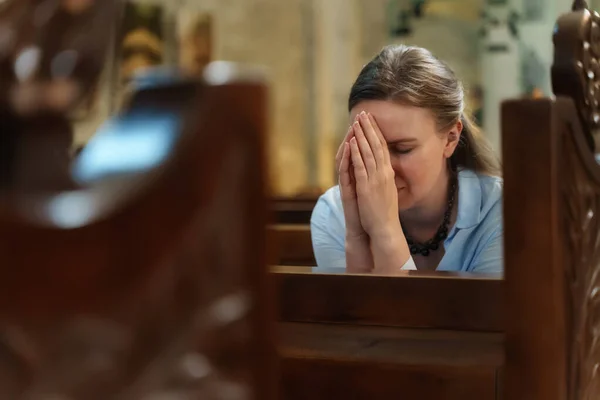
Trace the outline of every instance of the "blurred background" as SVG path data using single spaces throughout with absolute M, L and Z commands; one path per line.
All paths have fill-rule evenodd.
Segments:
M 282 197 L 315 196 L 335 184 L 334 158 L 337 147 L 347 128 L 347 97 L 350 87 L 361 68 L 385 45 L 397 43 L 413 44 L 425 47 L 450 64 L 465 84 L 470 109 L 499 153 L 501 143 L 499 119 L 500 103 L 506 98 L 547 96 L 551 94 L 550 71 L 553 56 L 550 38 L 556 18 L 571 7 L 572 0 L 139 0 L 129 2 L 101 81 L 94 96 L 78 110 L 75 124 L 77 147 L 83 146 L 108 116 L 117 112 L 133 76 L 149 67 L 179 67 L 192 76 L 201 76 L 202 68 L 210 61 L 223 60 L 259 64 L 268 69 L 271 82 L 268 149 L 273 195 Z M 600 0 L 592 0 L 591 8 L 599 8 Z

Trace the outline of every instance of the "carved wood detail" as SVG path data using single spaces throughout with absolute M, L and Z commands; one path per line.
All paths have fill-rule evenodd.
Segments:
M 582 136 L 580 132 L 573 132 L 572 127 L 567 127 L 561 137 L 562 146 L 561 153 L 563 161 L 561 169 L 561 199 L 562 221 L 564 239 L 567 305 L 568 363 L 569 376 L 567 380 L 570 400 L 588 400 L 597 399 L 600 395 L 600 216 L 600 183 L 582 160 L 582 156 L 591 157 L 589 150 L 581 143 L 577 143 L 575 134 Z M 596 165 L 589 166 L 598 169 Z
M 573 12 L 574 11 L 582 9 L 587 9 L 588 7 L 586 0 L 574 0 L 572 8 Z
M 589 10 L 586 3 L 581 1 L 574 1 L 573 11 L 560 16 L 556 24 L 553 38 L 555 51 L 552 69 L 552 82 L 554 94 L 558 96 L 564 96 L 572 98 L 575 102 L 590 148 L 594 149 L 594 141 L 593 136 L 600 127 L 600 16 L 597 12 Z
M 600 127 L 600 14 L 589 9 L 586 1 L 575 0 L 571 11 L 558 18 L 554 34 L 555 55 L 552 70 L 552 82 L 555 95 L 572 98 L 576 109 L 570 110 L 577 113 L 582 124 L 565 122 L 564 129 L 559 130 L 559 159 L 558 182 L 560 189 L 559 207 L 562 226 L 561 235 L 564 246 L 567 340 L 568 400 L 591 400 L 600 397 L 600 209 L 600 168 L 595 161 L 591 150 L 595 149 L 594 138 Z

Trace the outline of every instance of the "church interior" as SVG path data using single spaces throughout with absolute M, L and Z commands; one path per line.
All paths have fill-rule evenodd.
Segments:
M 301 400 L 306 399 L 513 400 L 600 400 L 600 35 L 599 0 L 0 0 L 0 363 L 0 400 Z M 400 179 L 422 179 L 435 163 L 410 169 L 425 150 L 394 151 L 382 114 L 353 114 L 353 96 L 365 96 L 362 104 L 392 103 L 396 110 L 434 110 L 433 100 L 420 105 L 393 99 L 405 92 L 382 95 L 374 85 L 357 88 L 387 67 L 367 68 L 387 49 L 422 48 L 450 69 L 461 94 L 456 147 L 477 158 L 485 151 L 463 138 L 472 123 L 499 162 L 497 216 L 484 227 L 484 206 L 462 205 L 472 200 L 449 152 L 441 168 L 455 178 L 444 180 L 442 222 L 432 239 L 416 246 L 405 229 L 413 215 L 402 207 Z M 365 215 L 384 215 L 377 196 L 360 187 L 378 167 L 390 171 L 394 218 L 405 239 L 395 251 L 409 259 L 380 272 L 379 240 Z M 355 254 L 350 248 L 353 203 L 373 266 L 366 272 L 351 266 Z M 497 238 L 498 273 L 477 273 L 473 263 L 485 256 L 489 241 Z M 430 268 L 429 251 L 463 264 L 454 268 Z M 329 218 L 322 229 L 314 216 L 331 193 L 338 193 L 325 213 Z M 405 99 L 417 98 L 443 79 L 432 75 Z M 343 232 L 326 243 L 314 232 L 339 225 Z M 415 66 L 397 69 L 395 88 L 406 83 Z M 340 252 L 345 268 L 327 262 L 332 246 Z M 475 207 L 479 226 L 462 226 Z M 482 204 L 489 195 L 482 187 L 474 197 Z

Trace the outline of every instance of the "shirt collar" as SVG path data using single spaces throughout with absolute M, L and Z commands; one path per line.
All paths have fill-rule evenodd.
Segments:
M 466 229 L 479 225 L 481 218 L 481 208 L 482 194 L 481 185 L 478 177 L 476 173 L 470 170 L 461 170 L 458 174 L 458 212 L 455 227 L 459 229 Z

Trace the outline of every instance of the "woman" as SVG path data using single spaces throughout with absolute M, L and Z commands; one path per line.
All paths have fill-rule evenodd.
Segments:
M 352 123 L 336 157 L 339 174 L 339 185 L 328 190 L 318 201 L 311 219 L 313 248 L 319 267 L 343 268 L 352 273 L 370 273 L 393 274 L 403 269 L 500 273 L 503 269 L 502 186 L 499 164 L 489 145 L 466 113 L 463 87 L 449 67 L 423 48 L 400 45 L 387 47 L 364 67 L 353 86 L 349 98 L 349 110 Z

